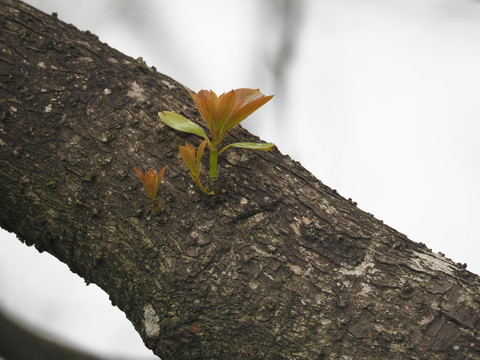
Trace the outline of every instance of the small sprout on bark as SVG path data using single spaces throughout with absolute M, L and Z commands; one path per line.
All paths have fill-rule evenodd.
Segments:
M 197 93 L 189 92 L 209 130 L 210 138 L 200 126 L 180 115 L 169 111 L 159 112 L 159 116 L 165 124 L 179 131 L 195 134 L 203 138 L 196 157 L 194 147 L 180 147 L 182 157 L 189 168 L 192 178 L 203 193 L 211 192 L 200 183 L 200 163 L 204 148 L 208 145 L 210 157 L 209 176 L 212 183 L 216 182 L 218 175 L 217 168 L 218 156 L 230 147 L 269 151 L 276 146 L 272 143 L 255 143 L 243 142 L 228 144 L 222 148 L 221 144 L 227 132 L 234 128 L 247 117 L 270 100 L 273 96 L 266 96 L 256 89 L 240 88 L 217 96 L 212 90 L 201 90 Z
M 207 193 L 208 191 L 203 185 L 200 178 L 201 168 L 201 159 L 203 155 L 207 141 L 203 140 L 199 146 L 198 150 L 193 146 L 185 142 L 185 146 L 179 146 L 180 155 L 190 171 L 190 175 L 192 179 L 203 193 Z
M 165 165 L 158 173 L 155 173 L 153 169 L 151 168 L 143 174 L 138 168 L 134 167 L 135 172 L 141 180 L 143 184 L 148 196 L 152 202 L 152 212 L 156 214 L 160 213 L 165 204 L 159 205 L 157 202 L 157 195 L 160 184 L 163 178 L 166 167 Z

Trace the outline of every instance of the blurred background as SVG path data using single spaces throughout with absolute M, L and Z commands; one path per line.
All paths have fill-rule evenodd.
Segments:
M 29 4 L 48 13 L 57 12 L 59 19 L 96 34 L 102 41 L 134 58 L 143 57 L 146 63 L 195 91 L 205 88 L 221 93 L 239 87 L 259 88 L 264 94 L 276 94 L 274 99 L 244 122 L 245 127 L 265 140 L 276 143 L 281 152 L 300 162 L 320 180 L 400 232 L 457 262 L 466 263 L 470 271 L 480 275 L 480 240 L 477 227 L 480 222 L 480 1 L 472 0 L 177 0 L 78 0 L 74 2 L 59 0 L 27 0 Z M 0 308 L 44 334 L 53 334 L 78 347 L 109 357 L 154 358 L 123 314 L 111 305 L 107 295 L 95 285 L 87 286 L 63 264 L 47 254 L 21 244 L 12 233 L 1 232 L 0 237 Z

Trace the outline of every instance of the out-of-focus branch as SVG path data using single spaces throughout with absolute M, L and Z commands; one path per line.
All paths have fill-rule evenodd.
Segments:
M 23 326 L 7 316 L 0 310 L 0 355 L 7 360 L 99 360 L 104 360 L 104 359 L 59 343 L 41 336 L 32 331 L 28 330 Z

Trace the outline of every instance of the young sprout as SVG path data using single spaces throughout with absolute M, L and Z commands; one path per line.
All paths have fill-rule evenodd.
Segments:
M 161 211 L 165 204 L 161 205 L 158 204 L 156 199 L 159 187 L 164 175 L 166 169 L 166 165 L 157 173 L 151 168 L 143 174 L 138 168 L 134 167 L 134 170 L 139 178 L 140 178 L 143 184 L 148 196 L 152 202 L 152 212 L 157 214 Z
M 202 185 L 200 177 L 201 167 L 201 160 L 207 141 L 203 140 L 199 146 L 197 154 L 195 147 L 185 142 L 185 146 L 179 146 L 180 155 L 189 169 L 191 178 L 197 185 L 202 192 L 207 193 L 209 189 L 207 189 Z
M 218 156 L 227 149 L 231 147 L 243 148 L 268 151 L 276 146 L 272 143 L 257 143 L 241 142 L 228 144 L 222 148 L 221 144 L 224 139 L 227 132 L 234 128 L 247 117 L 270 100 L 273 96 L 266 96 L 256 89 L 252 89 L 240 88 L 217 96 L 212 90 L 200 90 L 197 94 L 189 92 L 207 126 L 210 133 L 210 138 L 200 126 L 180 115 L 172 112 L 164 111 L 158 114 L 161 119 L 169 126 L 177 130 L 194 134 L 204 138 L 203 142 L 209 147 L 210 160 L 209 167 L 209 175 L 211 182 L 216 182 L 218 175 L 217 168 Z M 190 170 L 192 178 L 195 179 L 196 174 L 192 172 L 193 168 L 187 163 L 182 155 Z M 203 150 L 199 157 L 197 153 L 197 165 L 203 154 Z

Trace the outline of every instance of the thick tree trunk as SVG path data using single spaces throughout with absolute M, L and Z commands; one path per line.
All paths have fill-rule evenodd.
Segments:
M 220 162 L 223 192 L 213 197 L 201 195 L 194 187 L 178 154 L 178 146 L 187 140 L 198 145 L 198 140 L 164 127 L 157 117 L 158 110 L 173 110 L 195 120 L 198 116 L 184 86 L 99 42 L 95 36 L 76 29 L 15 0 L 0 0 L 0 107 L 0 225 L 40 251 L 48 251 L 89 282 L 95 282 L 109 294 L 112 301 L 124 311 L 146 343 L 161 359 L 436 359 L 472 359 L 480 357 L 480 278 L 457 264 L 412 241 L 361 210 L 316 179 L 294 161 L 276 151 L 266 153 L 238 150 L 227 152 Z M 165 164 L 168 168 L 159 195 L 167 204 L 162 215 L 151 214 L 148 200 L 132 167 L 160 169 Z M 257 141 L 254 136 L 239 128 L 231 135 L 240 141 Z

